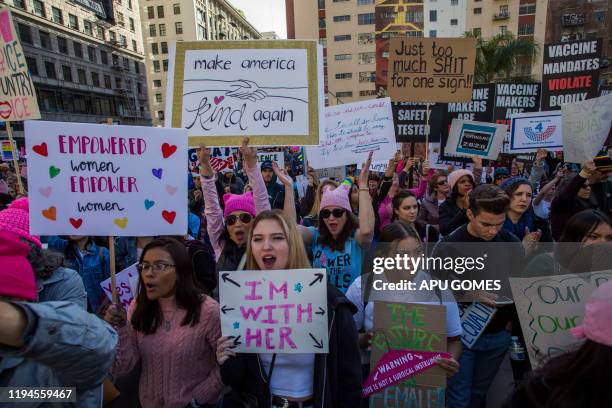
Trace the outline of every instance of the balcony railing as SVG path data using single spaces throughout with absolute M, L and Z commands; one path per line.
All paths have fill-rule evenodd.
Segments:
M 493 20 L 496 21 L 502 20 L 506 20 L 510 18 L 510 13 L 508 12 L 502 12 L 504 13 L 494 14 L 493 16 Z

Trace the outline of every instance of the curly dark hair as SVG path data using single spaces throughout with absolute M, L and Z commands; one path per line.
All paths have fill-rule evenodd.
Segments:
M 32 267 L 37 279 L 45 279 L 50 277 L 59 267 L 63 266 L 64 256 L 58 252 L 48 250 L 44 250 L 30 241 L 25 239 L 20 239 L 30 247 L 30 251 L 27 256 L 27 259 Z

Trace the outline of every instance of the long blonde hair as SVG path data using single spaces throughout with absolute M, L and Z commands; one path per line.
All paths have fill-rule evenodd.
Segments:
M 340 185 L 332 179 L 328 179 L 323 181 L 319 185 L 317 189 L 313 206 L 309 214 L 307 214 L 311 217 L 318 217 L 323 190 L 328 186 L 333 186 L 334 189 Z
M 282 211 L 278 210 L 268 210 L 259 213 L 252 223 L 248 236 L 246 254 L 246 269 L 251 270 L 258 270 L 260 269 L 253 255 L 251 242 L 252 242 L 253 233 L 258 223 L 264 220 L 273 220 L 278 222 L 282 229 L 288 242 L 289 252 L 289 264 L 284 269 L 298 269 L 311 268 L 310 262 L 307 256 L 303 240 L 296 227 L 295 223 L 290 221 Z

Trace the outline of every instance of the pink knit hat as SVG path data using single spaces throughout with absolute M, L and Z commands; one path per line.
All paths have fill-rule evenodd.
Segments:
M 598 343 L 612 347 L 612 280 L 602 285 L 592 293 L 587 302 L 585 309 L 585 314 L 582 325 L 570 329 L 572 333 L 577 339 L 586 338 Z
M 0 263 L 3 265 L 0 269 L 0 280 L 2 283 L 0 286 L 0 296 L 16 298 L 23 300 L 34 301 L 37 297 L 37 289 L 33 269 L 26 257 L 30 250 L 26 243 L 20 241 L 16 235 L 5 232 L 0 232 Z
M 224 211 L 224 218 L 228 217 L 232 212 L 239 211 L 243 211 L 248 213 L 254 217 L 256 216 L 256 209 L 252 191 L 247 192 L 247 193 L 239 195 L 227 193 L 223 196 L 225 206 Z
M 39 237 L 29 234 L 29 199 L 24 197 L 13 201 L 8 207 L 8 208 L 0 212 L 0 231 L 5 231 L 10 232 L 24 238 L 42 248 L 42 245 Z
M 474 181 L 474 177 L 472 172 L 469 170 L 464 169 L 460 169 L 452 172 L 447 176 L 448 183 L 450 187 L 451 191 L 452 190 L 454 186 L 458 181 L 460 178 L 466 175 L 470 176 L 472 179 L 472 181 Z
M 350 212 L 352 211 L 349 199 L 349 195 L 350 187 L 348 184 L 342 184 L 333 190 L 331 186 L 327 186 L 323 192 L 321 201 L 320 205 L 320 209 L 324 209 L 328 207 L 339 207 L 344 209 Z

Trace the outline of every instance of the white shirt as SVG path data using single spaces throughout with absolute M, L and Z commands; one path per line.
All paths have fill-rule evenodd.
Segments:
M 313 386 L 314 372 L 315 354 L 277 354 L 270 382 L 270 390 L 273 395 L 299 399 L 313 396 Z M 267 376 L 269 372 L 273 354 L 258 354 L 264 371 L 264 375 Z

